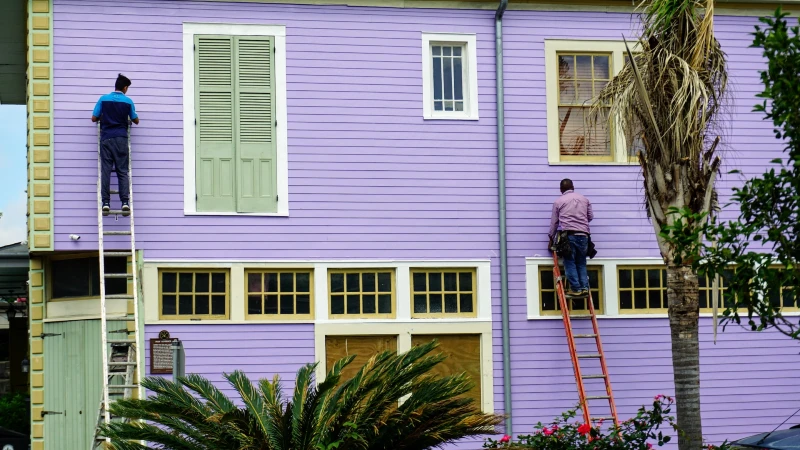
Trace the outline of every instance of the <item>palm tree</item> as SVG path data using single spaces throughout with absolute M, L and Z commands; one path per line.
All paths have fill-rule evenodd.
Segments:
M 713 33 L 713 16 L 714 4 L 712 0 L 646 0 L 641 6 L 642 27 L 636 56 L 628 50 L 628 63 L 597 97 L 593 109 L 595 120 L 602 120 L 603 107 L 611 106 L 610 114 L 620 125 L 630 146 L 636 141 L 646 149 L 638 154 L 644 183 L 645 205 L 652 222 L 661 254 L 667 267 L 667 291 L 672 344 L 674 379 L 676 390 L 680 450 L 698 449 L 702 440 L 700 410 L 698 320 L 699 312 L 697 275 L 691 270 L 690 261 L 682 261 L 676 251 L 660 234 L 663 227 L 671 225 L 679 218 L 678 210 L 694 214 L 713 214 L 716 209 L 715 181 L 721 162 L 715 151 L 719 142 L 718 127 L 727 87 L 726 57 Z
M 350 356 L 335 363 L 322 383 L 315 385 L 313 376 L 316 364 L 309 364 L 299 369 L 292 398 L 284 400 L 279 376 L 270 381 L 262 378 L 256 387 L 240 370 L 224 376 L 240 397 L 242 406 L 236 404 L 205 378 L 198 375 L 180 376 L 176 382 L 157 377 L 147 378 L 141 385 L 155 394 L 144 400 L 120 400 L 111 405 L 110 414 L 132 420 L 127 422 L 113 422 L 100 431 L 111 440 L 111 450 L 151 449 L 134 441 L 144 441 L 163 449 L 180 450 L 279 450 L 428 449 L 468 436 L 495 434 L 495 426 L 503 420 L 501 416 L 482 413 L 471 399 L 464 397 L 472 385 L 466 374 L 436 378 L 429 371 L 446 358 L 440 354 L 428 354 L 439 344 L 432 342 L 398 355 L 387 351 L 373 357 L 349 380 L 341 380 L 341 372 L 355 357 Z

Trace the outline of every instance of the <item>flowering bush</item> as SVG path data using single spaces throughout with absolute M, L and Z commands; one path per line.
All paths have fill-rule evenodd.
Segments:
M 521 435 L 516 442 L 506 435 L 499 440 L 487 439 L 484 448 L 495 449 L 575 450 L 649 450 L 656 446 L 662 446 L 672 439 L 661 431 L 662 426 L 670 431 L 675 429 L 674 417 L 669 415 L 675 399 L 658 394 L 654 399 L 651 409 L 640 408 L 636 416 L 615 426 L 608 424 L 604 426 L 602 420 L 597 422 L 595 426 L 574 421 L 577 415 L 577 409 L 567 411 L 549 425 L 545 425 L 540 422 L 535 426 L 535 433 L 530 435 Z M 729 447 L 724 443 L 722 447 L 708 446 L 708 450 L 724 450 Z

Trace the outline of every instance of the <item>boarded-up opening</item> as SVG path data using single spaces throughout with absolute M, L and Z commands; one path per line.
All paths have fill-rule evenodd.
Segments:
M 330 369 L 336 361 L 350 355 L 356 355 L 355 359 L 342 371 L 342 379 L 345 380 L 350 378 L 355 375 L 358 371 L 371 357 L 386 350 L 397 351 L 397 336 L 393 335 L 378 335 L 376 336 L 326 336 L 326 371 Z
M 482 405 L 480 343 L 480 335 L 472 335 L 455 334 L 451 335 L 418 335 L 412 336 L 412 346 L 425 344 L 434 339 L 438 340 L 440 346 L 431 353 L 442 352 L 448 357 L 431 371 L 436 375 L 441 376 L 453 375 L 464 372 L 469 376 L 474 385 L 466 395 L 475 400 L 479 409 Z

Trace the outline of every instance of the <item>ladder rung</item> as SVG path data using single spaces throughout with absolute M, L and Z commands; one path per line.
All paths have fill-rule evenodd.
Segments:
M 105 295 L 106 300 L 107 299 L 133 299 L 133 295 L 123 294 L 114 294 L 110 295 Z
M 613 420 L 614 418 L 615 417 L 608 416 L 606 417 L 595 417 L 591 418 L 591 421 L 598 421 L 602 420 L 604 421 L 609 420 Z
M 605 399 L 609 399 L 612 397 L 605 395 L 607 396 L 588 396 L 587 395 L 586 400 L 594 400 Z
M 104 277 L 109 278 L 132 278 L 134 274 L 130 273 L 106 273 L 105 272 Z M 111 296 L 106 294 L 106 298 L 114 298 Z M 118 294 L 121 295 L 123 294 Z
M 569 315 L 570 319 L 588 319 L 592 317 L 591 315 Z
M 136 362 L 109 362 L 108 365 L 111 366 L 127 366 L 136 365 Z
M 113 215 L 121 215 L 130 214 L 130 210 L 129 210 L 126 212 L 122 210 L 110 210 L 109 209 L 108 214 Z
M 595 334 L 575 334 L 577 335 L 572 335 L 576 338 L 595 338 L 598 336 Z
M 578 354 L 577 357 L 580 358 L 599 358 L 602 356 L 599 354 Z
M 106 341 L 110 344 L 134 344 L 136 341 L 132 339 L 109 339 Z
M 108 385 L 109 390 L 114 389 L 114 390 L 121 389 L 138 389 L 140 385 Z
M 131 231 L 103 231 L 103 234 L 106 235 L 130 235 L 131 233 Z
M 598 374 L 595 374 L 591 375 L 582 375 L 581 378 L 586 379 L 601 379 L 606 378 L 606 375 Z
M 106 251 L 105 253 L 104 251 L 104 256 L 110 256 L 114 257 L 119 256 L 129 256 L 133 255 L 131 251 Z

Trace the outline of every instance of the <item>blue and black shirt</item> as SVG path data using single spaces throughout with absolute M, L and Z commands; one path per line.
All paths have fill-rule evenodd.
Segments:
M 96 117 L 100 118 L 101 128 L 101 140 L 118 137 L 127 137 L 128 119 L 134 120 L 138 118 L 135 109 L 133 101 L 121 92 L 117 91 L 101 96 L 94 109 L 92 115 Z

